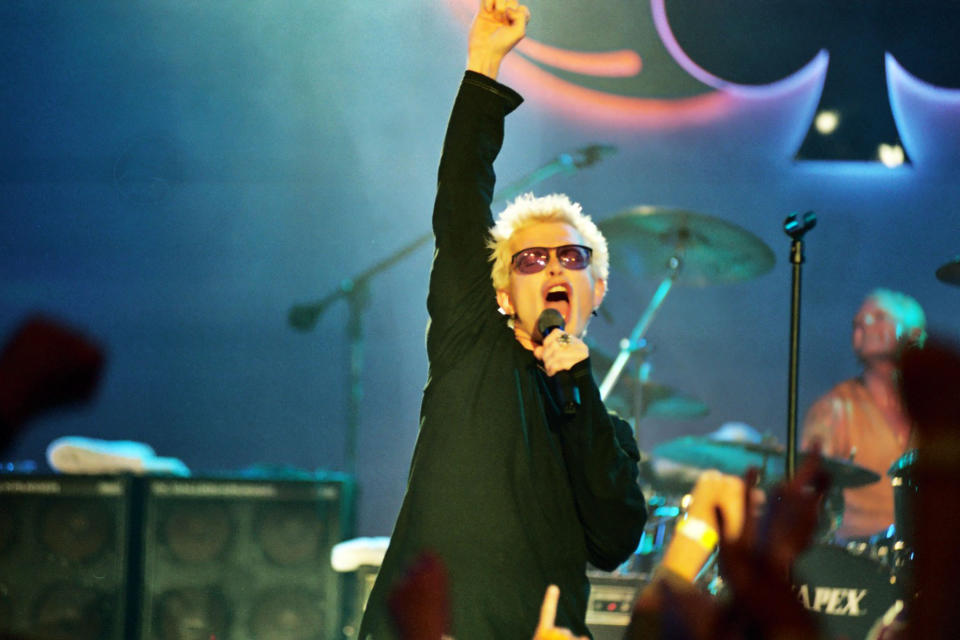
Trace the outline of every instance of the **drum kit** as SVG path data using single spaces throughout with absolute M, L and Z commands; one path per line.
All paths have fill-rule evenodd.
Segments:
M 701 286 L 745 280 L 765 273 L 773 267 L 773 253 L 762 240 L 738 226 L 713 217 L 682 210 L 640 207 L 622 212 L 599 224 L 610 245 L 612 267 L 630 275 L 659 278 L 660 285 L 629 338 L 622 339 L 616 359 L 591 344 L 591 358 L 599 371 L 608 371 L 599 390 L 608 408 L 631 418 L 691 419 L 707 415 L 710 409 L 701 400 L 650 379 L 649 348 L 643 336 L 673 285 Z M 800 600 L 821 617 L 829 637 L 865 638 L 880 616 L 902 606 L 904 582 L 912 567 L 911 505 L 918 489 L 911 473 L 916 453 L 908 452 L 887 471 L 895 493 L 895 521 L 888 531 L 841 546 L 835 542 L 844 509 L 842 491 L 881 481 L 881 475 L 850 460 L 824 457 L 822 463 L 832 480 L 832 488 L 823 505 L 816 545 L 796 562 L 794 581 Z M 683 436 L 660 444 L 642 455 L 640 466 L 651 515 L 637 554 L 620 569 L 624 575 L 648 575 L 659 563 L 688 495 L 701 472 L 710 468 L 742 477 L 750 468 L 758 468 L 761 486 L 771 486 L 786 476 L 786 446 L 747 427 L 733 440 L 717 432 L 702 436 Z M 960 285 L 960 256 L 937 270 L 937 278 L 949 284 Z M 847 603 L 841 616 L 815 600 L 830 597 Z M 640 363 L 630 365 L 631 356 Z

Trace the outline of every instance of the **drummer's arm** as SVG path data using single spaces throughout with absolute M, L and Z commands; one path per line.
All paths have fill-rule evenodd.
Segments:
M 847 435 L 848 430 L 841 400 L 829 394 L 820 399 L 812 405 L 806 414 L 801 432 L 801 449 L 809 450 L 814 442 L 819 442 L 821 452 L 824 456 L 846 458 L 850 453 Z

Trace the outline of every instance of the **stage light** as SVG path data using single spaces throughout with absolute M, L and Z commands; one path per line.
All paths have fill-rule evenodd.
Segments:
M 890 168 L 894 168 L 904 164 L 906 157 L 903 147 L 898 144 L 879 144 L 877 151 L 877 156 L 881 163 Z
M 822 110 L 816 115 L 814 123 L 817 131 L 823 135 L 831 135 L 837 128 L 840 121 L 840 116 L 838 112 L 834 110 Z

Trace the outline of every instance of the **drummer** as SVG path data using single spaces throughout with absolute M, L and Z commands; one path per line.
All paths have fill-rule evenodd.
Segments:
M 917 301 L 908 295 L 885 289 L 876 289 L 867 296 L 853 320 L 852 349 L 864 369 L 859 376 L 839 383 L 812 405 L 805 418 L 801 439 L 805 449 L 813 439 L 820 439 L 824 456 L 848 459 L 879 474 L 882 479 L 870 485 L 844 491 L 845 508 L 838 536 L 842 539 L 871 536 L 885 529 L 894 522 L 893 490 L 886 476 L 889 467 L 911 446 L 911 425 L 901 403 L 898 388 L 898 356 L 904 346 L 921 346 L 925 335 L 925 315 Z

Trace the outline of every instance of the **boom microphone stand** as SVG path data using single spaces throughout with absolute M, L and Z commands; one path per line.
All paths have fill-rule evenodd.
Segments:
M 816 217 L 812 210 L 802 214 L 794 213 L 788 216 L 784 223 L 784 232 L 791 237 L 790 261 L 792 265 L 792 283 L 790 333 L 790 345 L 788 371 L 788 398 L 786 472 L 787 478 L 793 478 L 796 470 L 797 410 L 797 395 L 800 313 L 801 268 L 804 261 L 803 244 L 803 236 L 815 227 Z

